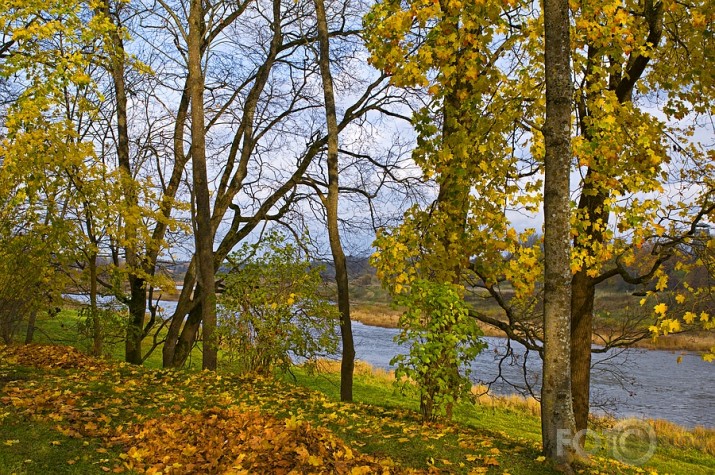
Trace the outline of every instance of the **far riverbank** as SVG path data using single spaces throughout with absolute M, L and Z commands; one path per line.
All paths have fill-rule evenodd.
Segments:
M 632 347 L 647 349 L 653 349 L 669 351 L 683 351 L 704 352 L 715 346 L 715 332 L 684 332 L 677 334 L 670 334 L 666 336 L 661 336 L 655 341 L 649 338 L 636 342 Z M 351 302 L 351 319 L 367 325 L 388 328 L 397 328 L 401 311 L 388 304 L 356 302 Z M 497 328 L 480 322 L 480 327 L 485 336 L 496 337 L 506 337 L 505 333 Z M 602 345 L 604 341 L 594 335 L 593 344 Z

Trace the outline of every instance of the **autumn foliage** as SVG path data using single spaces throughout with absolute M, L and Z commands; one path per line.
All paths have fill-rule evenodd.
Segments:
M 7 383 L 1 390 L 0 402 L 25 417 L 52 424 L 59 434 L 76 439 L 100 438 L 103 446 L 96 451 L 103 454 L 120 451 L 118 459 L 110 460 L 100 467 L 102 471 L 118 473 L 129 471 L 144 473 L 186 474 L 190 473 L 217 474 L 269 473 L 274 474 L 388 474 L 423 473 L 418 470 L 401 467 L 390 458 L 363 454 L 352 448 L 326 428 L 315 427 L 296 413 L 279 413 L 283 409 L 309 397 L 303 393 L 279 392 L 276 381 L 265 378 L 239 380 L 248 390 L 240 402 L 227 388 L 235 390 L 237 381 L 227 381 L 213 373 L 189 373 L 177 371 L 151 371 L 123 364 L 115 365 L 88 357 L 72 347 L 28 345 L 0 347 L 0 363 L 59 371 L 56 378 L 51 375 L 40 384 Z M 196 398 L 186 398 L 187 391 Z M 320 402 L 329 406 L 334 403 Z
M 281 474 L 296 473 L 334 474 L 407 473 L 408 471 L 398 468 L 390 459 L 381 459 L 355 452 L 327 429 L 312 427 L 309 423 L 294 419 L 282 420 L 245 407 L 227 409 L 213 408 L 172 420 L 153 419 L 132 428 L 132 432 L 117 439 L 132 447 L 121 456 L 128 468 L 148 473 L 227 473 L 234 474 L 267 473 Z

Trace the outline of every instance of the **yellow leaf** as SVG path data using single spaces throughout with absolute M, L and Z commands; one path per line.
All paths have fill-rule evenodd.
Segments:
M 359 467 L 353 467 L 351 470 L 350 474 L 353 475 L 367 475 L 371 473 L 372 473 L 372 468 L 369 466 L 363 466 Z
M 660 276 L 656 285 L 656 289 L 659 291 L 663 291 L 667 289 L 668 281 L 668 274 L 664 274 Z
M 697 317 L 694 313 L 687 311 L 683 316 L 683 320 L 684 320 L 686 324 L 692 324 L 696 317 Z

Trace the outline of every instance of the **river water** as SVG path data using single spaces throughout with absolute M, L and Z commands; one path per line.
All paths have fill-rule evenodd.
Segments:
M 715 428 L 715 364 L 706 362 L 697 354 L 651 350 L 630 349 L 626 351 L 612 350 L 603 354 L 595 354 L 591 385 L 591 394 L 594 401 L 593 412 L 605 412 L 618 417 L 659 418 L 668 420 L 687 427 L 702 426 Z M 507 339 L 486 337 L 488 348 L 479 355 L 472 365 L 472 378 L 475 383 L 488 383 L 498 378 L 500 365 L 503 377 L 520 387 L 516 388 L 502 380 L 492 384 L 491 389 L 499 395 L 524 391 L 524 372 L 534 389 L 538 392 L 541 362 L 537 354 L 531 353 L 524 368 L 525 348 L 515 342 L 511 343 L 513 357 L 499 364 L 507 350 Z M 396 354 L 408 352 L 408 348 L 397 345 L 392 339 L 400 330 L 375 327 L 355 322 L 353 328 L 356 350 L 356 358 L 383 369 L 392 369 L 389 362 Z M 678 355 L 683 359 L 678 364 Z M 510 365 L 511 360 L 518 364 Z
M 697 353 L 634 349 L 624 350 L 612 350 L 602 354 L 594 354 L 591 384 L 592 411 L 620 417 L 660 418 L 688 427 L 703 426 L 715 429 L 715 363 L 705 362 Z M 527 354 L 525 348 L 516 342 L 511 342 L 509 350 L 505 338 L 485 337 L 488 346 L 472 364 L 472 379 L 475 383 L 490 384 L 490 390 L 497 394 L 526 393 L 526 379 L 534 391 L 538 395 L 540 384 L 541 361 L 536 353 Z M 364 361 L 375 367 L 390 370 L 390 361 L 395 355 L 409 352 L 408 347 L 397 345 L 393 340 L 400 330 L 365 325 L 354 321 L 353 330 L 357 359 Z M 175 302 L 162 302 L 164 314 L 169 316 L 175 307 Z M 71 296 L 80 300 L 85 300 L 80 296 Z

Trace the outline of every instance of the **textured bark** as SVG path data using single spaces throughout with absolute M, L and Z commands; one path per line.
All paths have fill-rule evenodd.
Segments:
M 94 251 L 89 257 L 88 268 L 89 266 L 90 280 L 90 292 L 89 296 L 90 300 L 90 307 L 92 323 L 93 337 L 92 355 L 98 357 L 102 355 L 103 346 L 101 321 L 99 317 L 97 301 L 98 289 L 98 284 L 97 280 L 98 276 L 97 261 L 97 255 Z
M 216 304 L 213 248 L 213 234 L 211 224 L 211 214 L 206 161 L 204 110 L 203 96 L 204 88 L 204 79 L 201 62 L 202 53 L 201 48 L 204 31 L 203 8 L 201 0 L 191 0 L 189 18 L 188 51 L 189 83 L 191 110 L 191 154 L 193 178 L 195 247 L 197 256 L 198 280 L 201 290 L 200 294 L 194 297 L 200 300 L 201 318 L 203 329 L 203 356 L 202 365 L 204 369 L 215 370 L 217 363 L 217 348 L 215 339 L 216 317 Z
M 29 344 L 33 343 L 35 326 L 37 318 L 37 310 L 32 310 L 29 315 L 25 339 L 25 344 Z
M 571 318 L 571 375 L 572 395 L 576 430 L 579 431 L 587 428 L 590 405 L 590 378 L 592 354 L 591 350 L 593 314 L 595 294 L 595 287 L 592 282 L 592 278 L 587 275 L 585 271 L 580 271 L 572 277 Z
M 571 78 L 568 0 L 545 0 L 544 7 L 545 41 L 546 115 L 543 132 L 545 141 L 544 227 L 544 250 L 545 264 L 544 287 L 544 356 L 541 401 L 542 437 L 544 454 L 558 464 L 568 467 L 574 457 L 574 446 L 570 443 L 575 433 L 575 426 L 571 393 L 570 350 L 571 297 L 570 244 L 570 194 L 569 179 L 571 159 L 570 132 L 571 99 L 572 89 Z
M 198 304 L 190 311 L 177 342 L 176 341 L 174 356 L 171 363 L 171 367 L 182 367 L 186 362 L 196 341 L 199 330 L 202 322 L 203 312 L 202 305 Z
M 348 278 L 346 260 L 341 242 L 338 224 L 339 192 L 338 153 L 338 128 L 333 83 L 330 67 L 328 27 L 326 17 L 324 0 L 314 0 L 316 12 L 319 46 L 319 63 L 322 79 L 328 135 L 327 165 L 328 169 L 328 192 L 325 202 L 329 240 L 335 268 L 335 277 L 337 288 L 338 307 L 340 314 L 340 326 L 342 342 L 341 378 L 340 392 L 342 401 L 353 401 L 352 391 L 355 353 L 351 323 Z
M 582 269 L 573 275 L 571 282 L 572 291 L 571 304 L 571 361 L 572 393 L 576 430 L 580 431 L 587 428 L 590 408 L 590 379 L 592 355 L 591 347 L 594 303 L 595 299 L 595 283 L 593 278 L 589 276 L 586 270 Z M 604 236 L 601 230 L 594 227 L 593 223 L 602 222 L 608 222 L 609 216 L 604 211 L 604 204 L 607 197 L 602 191 L 594 189 L 592 171 L 588 170 L 578 207 L 581 213 L 589 217 L 590 224 L 585 231 L 590 236 L 592 242 L 604 242 Z

